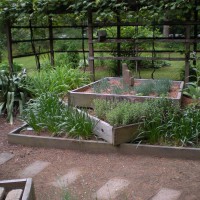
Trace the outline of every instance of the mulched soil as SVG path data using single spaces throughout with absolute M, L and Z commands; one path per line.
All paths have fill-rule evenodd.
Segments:
M 177 83 L 173 83 L 171 87 L 169 92 L 168 92 L 167 96 L 171 98 L 177 98 L 178 92 L 180 91 L 179 84 Z M 114 86 L 116 86 L 120 88 L 123 88 L 122 83 L 121 85 L 120 79 L 116 78 L 117 79 L 112 79 L 108 81 L 109 85 Z M 84 93 L 95 93 L 92 88 L 87 88 L 87 89 L 82 92 Z M 129 93 L 125 92 L 120 95 L 136 95 L 136 92 L 132 89 L 133 90 Z M 134 86 L 137 86 L 141 84 L 142 82 L 141 80 L 137 79 L 138 80 L 134 80 Z M 107 90 L 100 93 L 104 94 L 111 94 L 111 90 L 109 89 L 108 88 Z M 155 97 L 159 96 L 155 93 L 153 93 L 148 96 L 151 96 Z
M 0 117 L 0 153 L 5 152 L 9 152 L 15 155 L 13 159 L 2 165 L 0 165 L 0 180 L 19 178 L 18 174 L 21 170 L 37 160 L 46 161 L 52 163 L 49 167 L 33 178 L 35 187 L 36 196 L 38 200 L 60 200 L 62 191 L 50 185 L 49 183 L 55 180 L 56 177 L 67 173 L 69 169 L 76 168 L 81 169 L 82 174 L 80 178 L 67 189 L 80 200 L 90 200 L 93 193 L 96 191 L 111 178 L 118 177 L 126 179 L 130 181 L 129 187 L 116 199 L 121 200 L 127 199 L 130 200 L 146 200 L 159 191 L 158 190 L 164 187 L 179 190 L 183 193 L 180 199 L 185 200 L 194 200 L 200 198 L 200 161 L 183 160 L 175 159 L 170 159 L 159 157 L 152 157 L 138 156 L 134 155 L 130 156 L 118 154 L 100 154 L 86 153 L 77 151 L 52 149 L 34 148 L 8 144 L 7 139 L 7 133 L 23 123 L 18 120 L 16 120 L 14 125 L 9 125 L 4 118 Z

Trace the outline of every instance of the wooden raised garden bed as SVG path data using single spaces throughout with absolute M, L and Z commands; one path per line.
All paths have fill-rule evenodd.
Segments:
M 0 186 L 2 194 L 1 192 L 0 194 L 0 199 L 5 199 L 22 200 L 35 200 L 35 195 L 34 190 L 33 183 L 31 178 L 26 178 L 28 179 L 20 179 L 8 180 L 4 180 L 0 181 Z
M 69 101 L 70 105 L 74 106 L 83 107 L 88 107 L 93 108 L 93 100 L 96 99 L 109 99 L 126 100 L 134 102 L 142 102 L 146 100 L 147 99 L 149 99 L 162 98 L 153 94 L 149 96 L 140 96 L 136 94 L 133 92 L 129 93 L 125 92 L 121 94 L 115 94 L 111 92 L 113 91 L 102 93 L 94 92 L 93 87 L 94 89 L 97 85 L 101 85 L 103 82 L 108 81 L 110 85 L 115 84 L 117 84 L 116 85 L 121 82 L 122 78 L 112 77 L 107 77 L 105 78 L 97 81 L 69 92 Z M 165 98 L 171 99 L 175 102 L 177 103 L 181 103 L 182 91 L 184 85 L 184 81 L 172 81 L 172 89 L 170 93 Z M 134 79 L 135 84 L 141 84 L 142 82 L 149 81 L 149 79 Z
M 120 153 L 130 155 L 135 155 L 156 156 L 170 158 L 186 159 L 195 160 L 200 160 L 200 152 L 199 148 L 194 148 L 176 147 L 166 146 L 138 144 L 130 144 L 124 143 L 118 146 L 114 146 L 108 143 L 103 141 L 83 140 L 79 140 L 63 138 L 47 137 L 20 134 L 20 131 L 28 125 L 24 125 L 19 128 L 14 130 L 8 134 L 8 142 L 12 144 L 17 144 L 34 147 L 49 148 L 66 149 L 77 150 L 82 152 L 95 153 Z M 0 183 L 0 187 L 3 186 L 7 187 L 9 181 L 2 181 L 4 184 Z M 20 182 L 22 189 L 26 183 L 24 181 Z M 10 187 L 14 188 L 15 183 L 13 183 Z M 33 194 L 33 190 L 31 190 L 31 194 Z M 30 199 L 27 200 L 34 200 L 34 198 Z M 26 178 L 22 180 L 27 180 Z
M 95 125 L 93 131 L 94 134 L 98 136 L 99 139 L 102 139 L 107 142 L 113 145 L 119 145 L 126 142 L 130 142 L 138 133 L 138 127 L 143 123 L 137 123 L 124 126 L 116 127 L 111 126 L 111 125 L 106 122 L 99 119 L 93 116 L 89 115 L 88 115 L 93 121 Z M 10 138 L 14 138 L 16 132 L 14 130 L 14 132 L 9 134 L 8 137 L 8 141 Z M 28 127 L 28 125 L 24 125 L 21 129 L 18 129 L 17 134 L 19 134 L 21 130 L 22 130 L 27 127 Z M 73 141 L 73 140 L 77 141 L 75 139 L 65 138 L 61 138 L 67 140 L 69 140 L 68 139 Z M 37 137 L 41 137 L 42 135 L 40 136 L 35 136 Z

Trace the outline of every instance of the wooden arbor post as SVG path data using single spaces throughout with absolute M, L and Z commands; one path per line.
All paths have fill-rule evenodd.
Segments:
M 117 13 L 117 40 L 120 40 L 121 36 L 121 27 L 120 23 L 121 23 L 120 15 L 121 14 Z M 119 60 L 117 60 L 117 75 L 120 76 L 121 74 L 121 61 Z M 121 57 L 121 43 L 117 43 L 117 57 Z
M 188 83 L 189 81 L 189 77 L 190 61 L 190 42 L 189 42 L 191 34 L 190 33 L 191 29 L 190 25 L 187 25 L 186 28 L 186 37 L 185 52 L 185 83 Z
M 6 26 L 5 24 L 6 33 L 7 43 L 8 59 L 9 67 L 9 71 L 12 75 L 13 71 L 13 60 L 12 45 L 12 39 L 11 28 L 10 21 L 7 21 Z
M 88 62 L 92 78 L 93 81 L 95 81 L 95 76 L 94 61 L 94 55 L 93 40 L 93 26 L 92 21 L 93 23 L 92 11 L 89 11 L 88 14 L 88 41 L 89 55 Z
M 49 17 L 49 38 L 50 52 L 50 58 L 51 64 L 53 67 L 55 63 L 54 58 L 54 52 L 53 37 L 53 32 L 52 21 L 52 17 Z

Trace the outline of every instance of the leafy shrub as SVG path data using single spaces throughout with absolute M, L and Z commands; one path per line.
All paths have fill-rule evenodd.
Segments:
M 200 81 L 200 71 L 199 67 L 197 68 L 193 68 L 193 72 L 194 70 L 196 74 L 195 76 L 190 76 L 192 79 L 192 77 L 196 80 L 192 82 L 190 82 L 185 86 L 187 87 L 183 90 L 183 94 L 184 94 L 196 100 L 197 100 L 197 104 L 200 97 L 200 85 L 199 87 Z
M 147 103 L 135 103 L 127 101 L 122 101 L 112 100 L 114 101 L 108 100 L 94 100 L 94 111 L 97 116 L 102 119 L 104 119 L 114 126 L 126 125 L 131 124 L 136 122 L 140 122 L 144 116 L 147 108 Z
M 91 137 L 93 129 L 94 123 L 90 119 L 87 114 L 78 111 L 72 108 L 65 105 L 61 102 L 56 94 L 48 93 L 42 93 L 37 99 L 29 101 L 26 108 L 23 113 L 22 117 L 35 131 L 40 132 L 44 130 L 51 132 L 53 136 L 59 136 L 65 134 L 68 136 L 77 137 L 81 137 L 87 139 Z
M 26 72 L 24 71 L 18 74 L 10 74 L 6 71 L 1 69 L 0 74 L 0 114 L 5 113 L 3 114 L 7 114 L 7 119 L 12 125 L 13 121 L 13 117 L 14 111 L 16 112 L 19 108 L 19 112 L 22 113 L 23 107 L 26 100 L 26 99 L 32 95 L 32 92 L 28 87 Z
M 16 73 L 22 71 L 23 67 L 23 65 L 21 64 L 15 63 L 14 61 L 13 65 L 13 69 L 14 73 Z M 4 63 L 0 63 L 0 70 L 4 70 L 8 72 L 9 72 L 9 66 L 7 62 L 2 62 Z
M 64 45 L 66 45 L 66 50 L 69 51 L 75 51 L 73 52 L 67 52 L 60 54 L 56 57 L 55 62 L 57 66 L 64 65 L 68 65 L 70 64 L 74 69 L 78 67 L 79 65 L 79 63 L 80 59 L 79 54 L 77 50 L 77 48 L 75 44 L 71 42 L 68 43 Z
M 86 84 L 90 82 L 89 75 L 89 74 L 83 72 L 78 69 L 73 69 L 68 66 L 62 66 L 46 71 L 41 71 L 40 73 L 36 72 L 32 77 L 30 77 L 29 83 L 30 81 L 30 85 L 37 96 L 39 96 L 41 93 L 50 92 L 58 94 L 59 96 L 63 96 L 67 94 L 68 91 L 76 88 Z

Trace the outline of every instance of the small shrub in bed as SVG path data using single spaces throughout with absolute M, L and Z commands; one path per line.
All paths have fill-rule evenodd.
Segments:
M 96 115 L 100 118 L 105 120 L 109 123 L 114 126 L 118 126 L 132 124 L 132 123 L 141 122 L 143 118 L 147 108 L 147 103 L 134 103 L 127 101 L 122 101 L 112 100 L 114 101 L 108 100 L 99 100 L 95 99 L 93 103 L 94 103 L 94 111 Z
M 165 95 L 169 92 L 172 85 L 172 81 L 168 79 L 159 79 L 155 80 L 148 80 L 144 81 L 141 85 L 136 86 L 134 89 L 138 95 L 147 96 L 152 93 L 156 93 L 158 96 Z
M 74 138 L 80 137 L 84 139 L 89 139 L 92 135 L 94 124 L 90 119 L 87 114 L 79 112 L 76 110 L 63 104 L 64 103 L 60 102 L 58 97 L 56 94 L 48 93 L 43 93 L 41 96 L 34 100 L 29 101 L 26 108 L 23 113 L 22 117 L 34 130 L 38 132 L 45 131 L 52 133 L 52 136 L 60 136 L 65 134 Z

